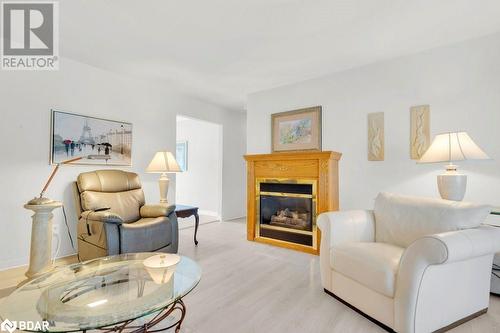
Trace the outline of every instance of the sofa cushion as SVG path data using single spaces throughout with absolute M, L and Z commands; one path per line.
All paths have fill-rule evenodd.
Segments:
M 383 242 L 406 248 L 413 242 L 423 236 L 445 232 L 477 227 L 483 222 L 490 212 L 491 206 L 462 202 L 452 201 L 433 198 L 415 197 L 399 195 L 387 193 L 380 193 L 376 198 L 374 211 L 375 219 L 375 234 L 376 242 Z
M 394 295 L 396 277 L 399 266 L 400 259 L 404 250 L 403 248 L 384 243 L 374 243 L 356 242 L 354 243 L 347 243 L 331 249 L 330 264 L 332 269 L 346 276 L 371 289 L 389 297 L 393 297 Z

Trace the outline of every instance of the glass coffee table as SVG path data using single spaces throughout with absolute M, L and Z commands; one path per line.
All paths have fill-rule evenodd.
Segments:
M 196 262 L 186 257 L 180 256 L 177 265 L 166 270 L 157 266 L 145 265 L 145 260 L 160 253 L 141 253 L 137 254 L 126 254 L 96 259 L 59 268 L 35 279 L 20 287 L 4 300 L 0 306 L 0 318 L 17 323 L 17 328 L 25 331 L 70 332 L 96 330 L 103 332 L 154 332 L 175 327 L 178 332 L 186 313 L 186 307 L 182 299 L 197 286 L 201 277 L 201 269 Z M 31 324 L 20 327 L 21 322 L 30 322 Z

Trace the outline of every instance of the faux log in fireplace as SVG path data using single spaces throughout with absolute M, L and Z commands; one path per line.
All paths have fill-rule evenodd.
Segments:
M 320 212 L 338 210 L 338 163 L 341 153 L 330 152 L 313 152 L 281 153 L 245 156 L 247 163 L 248 200 L 247 205 L 247 236 L 248 240 L 266 243 L 311 253 L 318 254 L 320 237 L 316 224 L 316 217 Z

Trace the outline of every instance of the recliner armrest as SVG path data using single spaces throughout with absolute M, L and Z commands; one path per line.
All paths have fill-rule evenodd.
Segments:
M 97 211 L 99 212 L 91 211 L 84 211 L 81 215 L 82 218 L 86 220 L 97 221 L 105 223 L 121 224 L 124 222 L 123 221 L 122 217 L 115 213 L 107 211 Z
M 142 218 L 150 218 L 163 217 L 167 217 L 175 211 L 176 206 L 174 205 L 167 205 L 158 204 L 154 205 L 145 205 L 140 208 L 140 214 Z

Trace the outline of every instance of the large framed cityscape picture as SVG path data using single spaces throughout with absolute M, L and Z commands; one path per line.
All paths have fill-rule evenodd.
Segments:
M 55 110 L 51 110 L 51 154 L 50 158 L 51 164 L 56 164 L 71 159 L 82 157 L 73 164 L 99 165 L 131 166 L 132 142 L 132 124 L 130 123 L 99 118 L 76 114 Z

